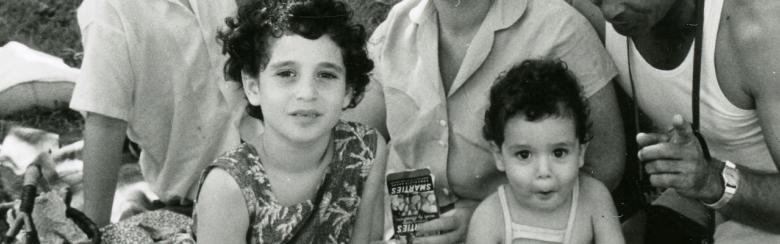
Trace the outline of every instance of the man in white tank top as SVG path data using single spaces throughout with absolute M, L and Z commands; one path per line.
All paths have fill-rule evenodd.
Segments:
M 660 130 L 655 133 L 641 133 L 636 137 L 640 147 L 639 156 L 654 186 L 674 189 L 677 193 L 665 194 L 657 201 L 691 218 L 690 202 L 707 206 L 718 213 L 715 243 L 780 243 L 780 222 L 780 176 L 777 172 L 780 165 L 780 70 L 780 2 L 771 0 L 707 0 L 705 6 L 701 58 L 700 131 L 708 145 L 713 158 L 705 161 L 700 144 L 693 135 L 687 121 L 691 121 L 692 60 L 696 26 L 696 0 L 593 0 L 601 9 L 605 19 L 610 22 L 604 29 L 606 46 L 620 70 L 619 80 L 624 89 L 630 94 L 635 90 L 634 100 Z M 663 132 L 674 125 L 674 131 Z

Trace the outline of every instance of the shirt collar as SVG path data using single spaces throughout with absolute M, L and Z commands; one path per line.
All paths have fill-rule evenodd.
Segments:
M 411 9 L 409 13 L 409 17 L 411 21 L 418 25 L 423 23 L 429 19 L 433 17 L 434 9 L 433 2 L 430 0 L 420 0 L 416 6 Z
M 483 25 L 487 26 L 494 30 L 501 30 L 509 27 L 520 19 L 524 15 L 527 5 L 527 0 L 494 0 L 493 5 L 490 9 Z M 417 5 L 410 10 L 409 15 L 410 20 L 419 25 L 431 19 L 435 11 L 432 0 L 420 0 Z

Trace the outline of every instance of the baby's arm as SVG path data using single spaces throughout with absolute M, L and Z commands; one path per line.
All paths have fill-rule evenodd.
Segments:
M 591 209 L 591 221 L 594 231 L 594 243 L 599 244 L 611 244 L 616 243 L 621 244 L 625 243 L 617 213 L 610 193 L 604 185 L 600 181 L 585 175 L 580 174 L 583 184 L 583 190 L 589 193 L 587 206 Z
M 467 239 L 466 243 L 471 244 L 477 244 L 488 243 L 493 244 L 498 243 L 502 243 L 502 238 L 504 235 L 504 223 L 498 196 L 494 193 L 480 203 L 472 215 L 468 229 Z
M 226 171 L 216 168 L 209 172 L 201 188 L 195 210 L 197 214 L 197 239 L 198 243 L 246 243 L 246 238 L 249 227 L 249 213 L 242 193 L 236 181 Z
M 365 184 L 362 195 L 362 199 L 357 215 L 355 226 L 352 237 L 351 243 L 369 243 L 369 241 L 376 241 L 382 239 L 384 220 L 384 214 L 383 210 L 384 204 L 384 178 L 386 166 L 387 150 L 386 142 L 380 134 L 377 140 L 375 160 Z

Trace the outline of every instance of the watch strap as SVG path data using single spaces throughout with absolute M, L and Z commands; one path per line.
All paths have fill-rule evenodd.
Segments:
M 720 199 L 714 203 L 710 204 L 704 202 L 703 204 L 713 209 L 719 209 L 723 207 L 732 199 L 738 188 L 739 178 L 739 172 L 734 163 L 730 161 L 726 160 L 725 165 L 721 173 L 722 178 L 724 183 L 724 191 Z

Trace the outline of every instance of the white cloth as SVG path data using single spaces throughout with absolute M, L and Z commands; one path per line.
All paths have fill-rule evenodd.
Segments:
M 720 88 L 715 69 L 715 47 L 723 0 L 711 0 L 706 2 L 703 34 L 700 101 L 700 129 L 713 157 L 726 160 L 757 170 L 767 172 L 777 172 L 765 141 L 756 111 L 738 108 L 727 99 Z M 626 37 L 617 33 L 609 24 L 606 29 L 606 46 L 616 63 L 620 72 L 618 79 L 622 87 L 631 95 L 631 83 L 629 75 L 629 57 L 637 96 L 635 100 L 643 111 L 647 114 L 658 129 L 670 128 L 673 114 L 682 114 L 687 121 L 692 121 L 691 102 L 693 62 L 693 44 L 687 56 L 681 65 L 671 70 L 660 70 L 653 67 L 644 60 L 632 43 L 628 54 Z M 727 221 L 717 226 L 715 237 L 716 243 L 780 243 L 780 236 L 769 234 L 733 221 Z M 672 191 L 667 191 L 654 203 L 669 207 L 701 223 L 701 216 L 706 213 L 704 207 L 696 201 L 683 198 Z
M 127 1 L 123 0 L 84 0 L 78 11 L 78 20 L 82 33 L 85 52 L 81 76 L 71 101 L 71 107 L 77 110 L 92 112 L 128 121 L 127 136 L 141 146 L 140 165 L 145 179 L 160 198 L 165 202 L 192 199 L 195 195 L 195 184 L 202 169 L 223 152 L 238 145 L 240 141 L 237 127 L 245 102 L 242 91 L 233 83 L 226 83 L 222 71 L 226 57 L 221 54 L 221 46 L 216 39 L 217 30 L 224 24 L 224 19 L 235 14 L 236 6 L 235 0 L 190 0 L 191 9 L 178 0 Z
M 28 108 L 35 105 L 40 106 L 53 107 L 59 104 L 64 104 L 70 100 L 72 91 L 78 76 L 79 70 L 68 66 L 59 58 L 30 48 L 20 43 L 12 41 L 0 48 L 0 105 L 0 115 L 8 114 Z

